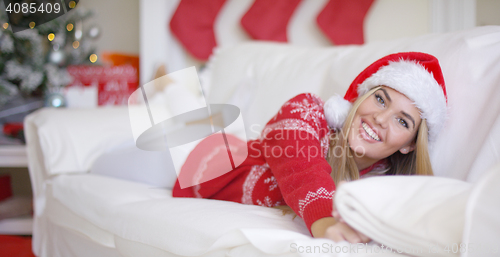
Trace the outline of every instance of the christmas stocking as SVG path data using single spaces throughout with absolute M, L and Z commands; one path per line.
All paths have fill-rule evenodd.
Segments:
M 253 4 L 242 18 L 241 23 L 244 28 L 252 38 L 260 40 L 268 40 L 282 42 L 287 42 L 287 32 L 286 34 L 287 25 L 291 17 L 301 0 L 256 0 Z
M 363 29 L 363 22 L 367 12 L 374 1 L 375 0 L 330 0 L 325 7 L 320 13 L 317 18 L 317 22 L 320 28 L 335 45 L 356 44 L 364 44 Z
M 206 61 L 212 52 L 212 50 L 216 45 L 214 30 L 214 23 L 217 16 L 225 1 L 226 0 L 181 0 L 170 22 L 170 28 L 172 32 L 179 40 L 186 49 L 196 58 L 200 60 Z

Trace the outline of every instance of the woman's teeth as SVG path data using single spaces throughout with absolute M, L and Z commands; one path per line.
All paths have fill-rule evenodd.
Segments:
M 362 126 L 363 128 L 368 135 L 375 140 L 380 141 L 380 139 L 376 133 L 365 123 L 363 121 Z

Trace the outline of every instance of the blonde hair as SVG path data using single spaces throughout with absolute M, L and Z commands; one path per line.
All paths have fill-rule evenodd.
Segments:
M 336 184 L 342 181 L 349 181 L 359 179 L 359 171 L 353 158 L 354 154 L 348 144 L 348 137 L 355 114 L 361 103 L 381 87 L 379 86 L 370 90 L 365 94 L 359 97 L 354 103 L 341 130 L 335 132 L 330 141 L 330 146 L 327 159 L 332 169 L 331 176 Z M 425 119 L 422 119 L 416 138 L 415 145 L 415 150 L 407 154 L 403 154 L 398 151 L 388 157 L 391 165 L 386 174 L 395 175 L 433 175 L 433 173 L 428 152 L 428 128 Z

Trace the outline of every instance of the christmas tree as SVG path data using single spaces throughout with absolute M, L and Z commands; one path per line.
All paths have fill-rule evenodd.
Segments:
M 31 29 L 13 33 L 5 10 L 0 10 L 0 55 L 0 107 L 16 96 L 26 97 L 31 96 L 40 96 L 56 92 L 72 81 L 66 70 L 67 65 L 92 64 L 97 60 L 95 49 L 92 45 L 92 41 L 98 37 L 100 32 L 98 26 L 92 26 L 84 32 L 83 25 L 93 15 L 93 11 L 76 8 L 59 17 L 46 23 L 39 25 L 30 22 L 30 16 L 21 15 L 17 18 L 23 23 L 28 23 Z

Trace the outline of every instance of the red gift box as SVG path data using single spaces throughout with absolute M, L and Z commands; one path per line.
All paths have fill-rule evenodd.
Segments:
M 138 76 L 137 69 L 131 65 L 125 65 L 105 67 L 99 66 L 69 66 L 67 69 L 68 73 L 72 76 L 73 80 L 68 86 L 82 86 L 86 87 L 93 86 L 98 88 L 98 105 L 127 105 L 129 96 L 138 88 Z
M 3 134 L 12 137 L 17 137 L 19 133 L 23 131 L 23 123 L 5 123 L 3 127 Z

